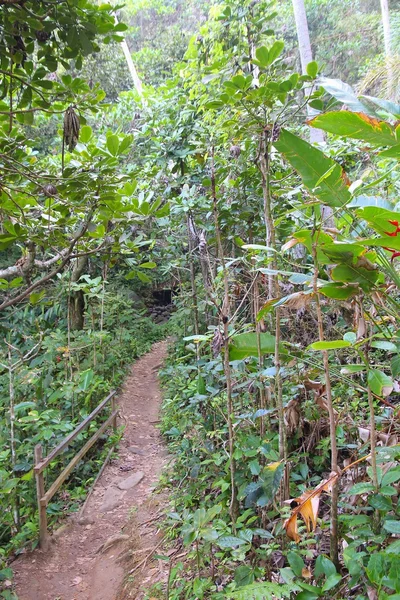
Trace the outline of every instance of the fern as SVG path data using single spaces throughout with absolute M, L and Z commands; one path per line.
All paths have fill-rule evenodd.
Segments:
M 299 590 L 298 586 L 285 584 L 281 585 L 277 583 L 268 582 L 264 583 L 255 583 L 241 587 L 238 591 L 228 594 L 227 598 L 231 600 L 274 600 L 286 598 L 289 598 L 292 593 Z

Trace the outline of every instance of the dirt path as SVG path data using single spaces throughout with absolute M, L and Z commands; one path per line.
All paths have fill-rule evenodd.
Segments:
M 166 459 L 166 452 L 155 424 L 158 418 L 161 398 L 157 375 L 166 354 L 166 342 L 160 342 L 153 347 L 152 351 L 136 362 L 119 396 L 120 423 L 125 423 L 125 433 L 120 445 L 119 457 L 107 466 L 98 482 L 81 519 L 73 517 L 53 536 L 50 551 L 45 554 L 39 550 L 21 556 L 12 566 L 15 575 L 16 591 L 20 600 L 111 600 L 144 597 L 139 590 L 140 584 L 147 584 L 164 577 L 164 573 L 149 573 L 150 569 L 136 577 L 135 586 L 123 586 L 125 571 L 131 565 L 127 566 L 126 557 L 146 558 L 148 551 L 159 543 L 160 536 L 157 530 L 157 522 L 159 501 L 152 491 Z

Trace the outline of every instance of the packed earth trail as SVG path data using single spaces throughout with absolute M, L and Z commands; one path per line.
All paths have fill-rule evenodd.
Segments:
M 143 598 L 141 587 L 166 578 L 162 566 L 147 565 L 150 551 L 157 548 L 162 538 L 158 530 L 158 522 L 161 500 L 153 490 L 167 458 L 166 450 L 156 426 L 159 416 L 161 394 L 158 379 L 158 372 L 166 355 L 167 342 L 163 341 L 154 345 L 152 351 L 135 363 L 119 395 L 119 425 L 125 426 L 117 457 L 108 464 L 96 485 L 82 515 L 74 515 L 53 535 L 50 550 L 46 553 L 39 550 L 24 554 L 12 565 L 15 574 L 16 590 L 19 600 L 124 600 L 130 598 Z M 128 574 L 136 560 L 133 576 Z

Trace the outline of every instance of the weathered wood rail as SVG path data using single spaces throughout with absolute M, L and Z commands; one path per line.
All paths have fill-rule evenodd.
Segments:
M 51 499 L 71 473 L 75 467 L 99 438 L 107 429 L 111 424 L 115 432 L 117 425 L 117 419 L 118 411 L 116 408 L 116 391 L 112 391 L 68 436 L 45 457 L 43 459 L 41 443 L 35 446 L 35 462 L 34 471 L 36 482 L 36 487 L 39 516 L 39 542 L 40 548 L 46 551 L 49 545 L 49 540 L 47 524 L 47 506 Z M 49 465 L 93 420 L 106 406 L 111 400 L 111 414 L 103 424 L 99 427 L 95 433 L 76 454 L 46 492 L 45 490 L 44 471 Z

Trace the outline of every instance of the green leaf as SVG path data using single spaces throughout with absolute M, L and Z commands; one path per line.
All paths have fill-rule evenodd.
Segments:
M 260 465 L 258 460 L 256 459 L 255 459 L 249 463 L 250 470 L 252 475 L 255 476 L 260 474 L 261 470 L 261 465 Z
M 318 72 L 318 65 L 316 61 L 312 61 L 307 65 L 306 70 L 307 74 L 314 79 L 317 76 Z
M 238 587 L 242 587 L 253 583 L 255 578 L 253 569 L 252 569 L 246 565 L 242 565 L 235 569 L 234 581 Z
M 94 373 L 92 369 L 88 369 L 80 373 L 80 378 L 79 389 L 84 392 L 88 390 L 90 386 L 94 376 Z
M 395 237 L 388 236 L 384 237 L 360 240 L 358 240 L 358 244 L 361 244 L 367 246 L 374 246 L 386 248 L 390 248 L 397 251 L 400 251 L 400 237 Z
M 354 286 L 350 286 L 343 285 L 339 283 L 331 283 L 319 287 L 318 291 L 326 297 L 338 300 L 346 300 L 350 298 L 358 293 L 358 288 Z
M 291 551 L 289 551 L 287 557 L 289 564 L 296 576 L 301 577 L 302 575 L 302 570 L 305 568 L 305 564 L 303 560 L 299 554 L 295 552 Z
M 139 265 L 141 268 L 152 269 L 153 269 L 157 267 L 157 264 L 153 262 L 144 262 L 146 263 L 142 263 Z
M 316 342 L 310 345 L 310 349 L 318 351 L 336 350 L 338 349 L 350 347 L 352 344 L 345 340 L 332 340 L 330 341 L 322 341 Z
M 260 582 L 247 585 L 234 592 L 227 591 L 225 596 L 227 600 L 263 600 L 288 599 L 291 597 L 294 591 L 298 590 L 298 587 L 293 584 L 280 584 L 272 582 Z
M 229 347 L 229 356 L 230 360 L 240 360 L 252 356 L 258 356 L 258 352 L 257 333 L 245 333 L 233 336 L 230 340 Z M 261 333 L 260 336 L 261 354 L 273 354 L 275 351 L 275 337 L 268 333 Z
M 346 332 L 343 337 L 344 340 L 350 342 L 353 346 L 356 342 L 357 340 L 357 335 L 356 333 L 351 331 L 352 332 Z
M 392 391 L 394 386 L 391 378 L 387 376 L 384 372 L 375 369 L 371 369 L 368 373 L 368 384 L 372 392 L 378 396 L 388 396 Z
M 237 537 L 233 536 L 222 536 L 216 542 L 219 547 L 223 549 L 227 549 L 236 548 L 242 545 L 244 545 L 248 543 L 247 541 Z
M 314 571 L 315 578 L 318 578 L 324 574 L 326 578 L 336 573 L 336 568 L 333 562 L 327 557 L 323 555 L 319 555 L 316 560 Z
M 280 133 L 279 140 L 274 144 L 277 150 L 283 154 L 288 161 L 298 172 L 309 191 L 324 204 L 333 207 L 339 207 L 344 205 L 350 201 L 351 197 L 350 193 L 344 181 L 344 172 L 340 165 L 326 156 L 317 148 L 284 129 Z M 329 176 L 322 180 L 317 188 L 317 183 L 327 172 L 330 172 Z
M 0 570 L 0 581 L 3 581 L 7 579 L 11 580 L 13 577 L 13 572 L 11 568 L 5 568 Z
M 383 495 L 381 494 L 376 494 L 369 497 L 368 501 L 370 505 L 371 506 L 377 510 L 384 512 L 388 512 L 393 509 L 391 500 Z
M 269 64 L 271 64 L 279 57 L 283 50 L 285 45 L 283 41 L 279 40 L 275 41 L 271 48 L 269 50 Z
M 41 299 L 45 296 L 46 292 L 47 291 L 43 290 L 39 292 L 34 292 L 30 294 L 29 299 L 30 304 L 35 305 L 39 303 Z
M 372 114 L 376 114 L 367 107 L 367 106 L 360 101 L 350 85 L 347 84 L 338 79 L 334 79 L 323 77 L 318 77 L 318 85 L 322 86 L 324 90 L 333 96 L 337 100 L 342 103 L 347 105 L 350 110 Z
M 107 148 L 112 155 L 115 156 L 118 154 L 119 146 L 119 139 L 117 135 L 113 134 L 108 136 L 106 142 Z
M 296 595 L 296 600 L 315 600 L 320 597 L 319 596 L 319 595 L 314 592 L 307 591 L 303 591 Z
M 366 114 L 346 111 L 340 111 L 336 112 L 330 112 L 323 114 L 317 116 L 308 122 L 309 125 L 337 135 L 359 140 L 379 146 L 393 146 L 398 143 L 393 130 L 387 123 L 371 117 Z
M 322 592 L 325 592 L 330 590 L 336 586 L 342 579 L 341 575 L 337 573 L 330 575 L 322 587 Z
M 150 283 L 151 281 L 150 276 L 149 278 L 146 274 L 139 271 L 137 271 L 136 274 L 139 279 L 144 283 Z
M 392 375 L 395 379 L 396 378 L 400 375 L 400 355 L 397 355 L 393 357 L 391 361 L 391 369 Z
M 400 521 L 390 520 L 386 520 L 383 524 L 383 528 L 387 531 L 392 534 L 400 534 Z
M 371 347 L 378 349 L 385 350 L 389 352 L 397 352 L 397 346 L 393 343 L 388 341 L 382 340 L 376 340 L 371 343 Z
M 81 142 L 85 144 L 91 139 L 92 135 L 92 129 L 89 125 L 85 125 L 81 128 L 79 137 Z
M 340 372 L 343 374 L 349 374 L 363 372 L 367 369 L 366 365 L 362 364 L 349 364 L 342 367 Z
M 260 66 L 265 68 L 266 67 L 270 64 L 269 59 L 269 52 L 267 47 L 266 46 L 262 46 L 262 47 L 256 49 L 256 57 L 258 61 Z
M 400 469 L 398 466 L 397 468 L 391 469 L 383 475 L 382 482 L 382 486 L 386 486 L 392 483 L 394 483 L 400 480 Z
M 372 103 L 374 106 L 384 110 L 387 113 L 394 116 L 398 119 L 400 118 L 400 105 L 390 101 L 383 99 L 365 95 L 361 95 L 359 99 L 365 100 L 369 103 Z
M 363 482 L 353 485 L 347 493 L 349 495 L 359 495 L 372 492 L 375 490 L 374 485 L 371 483 Z

